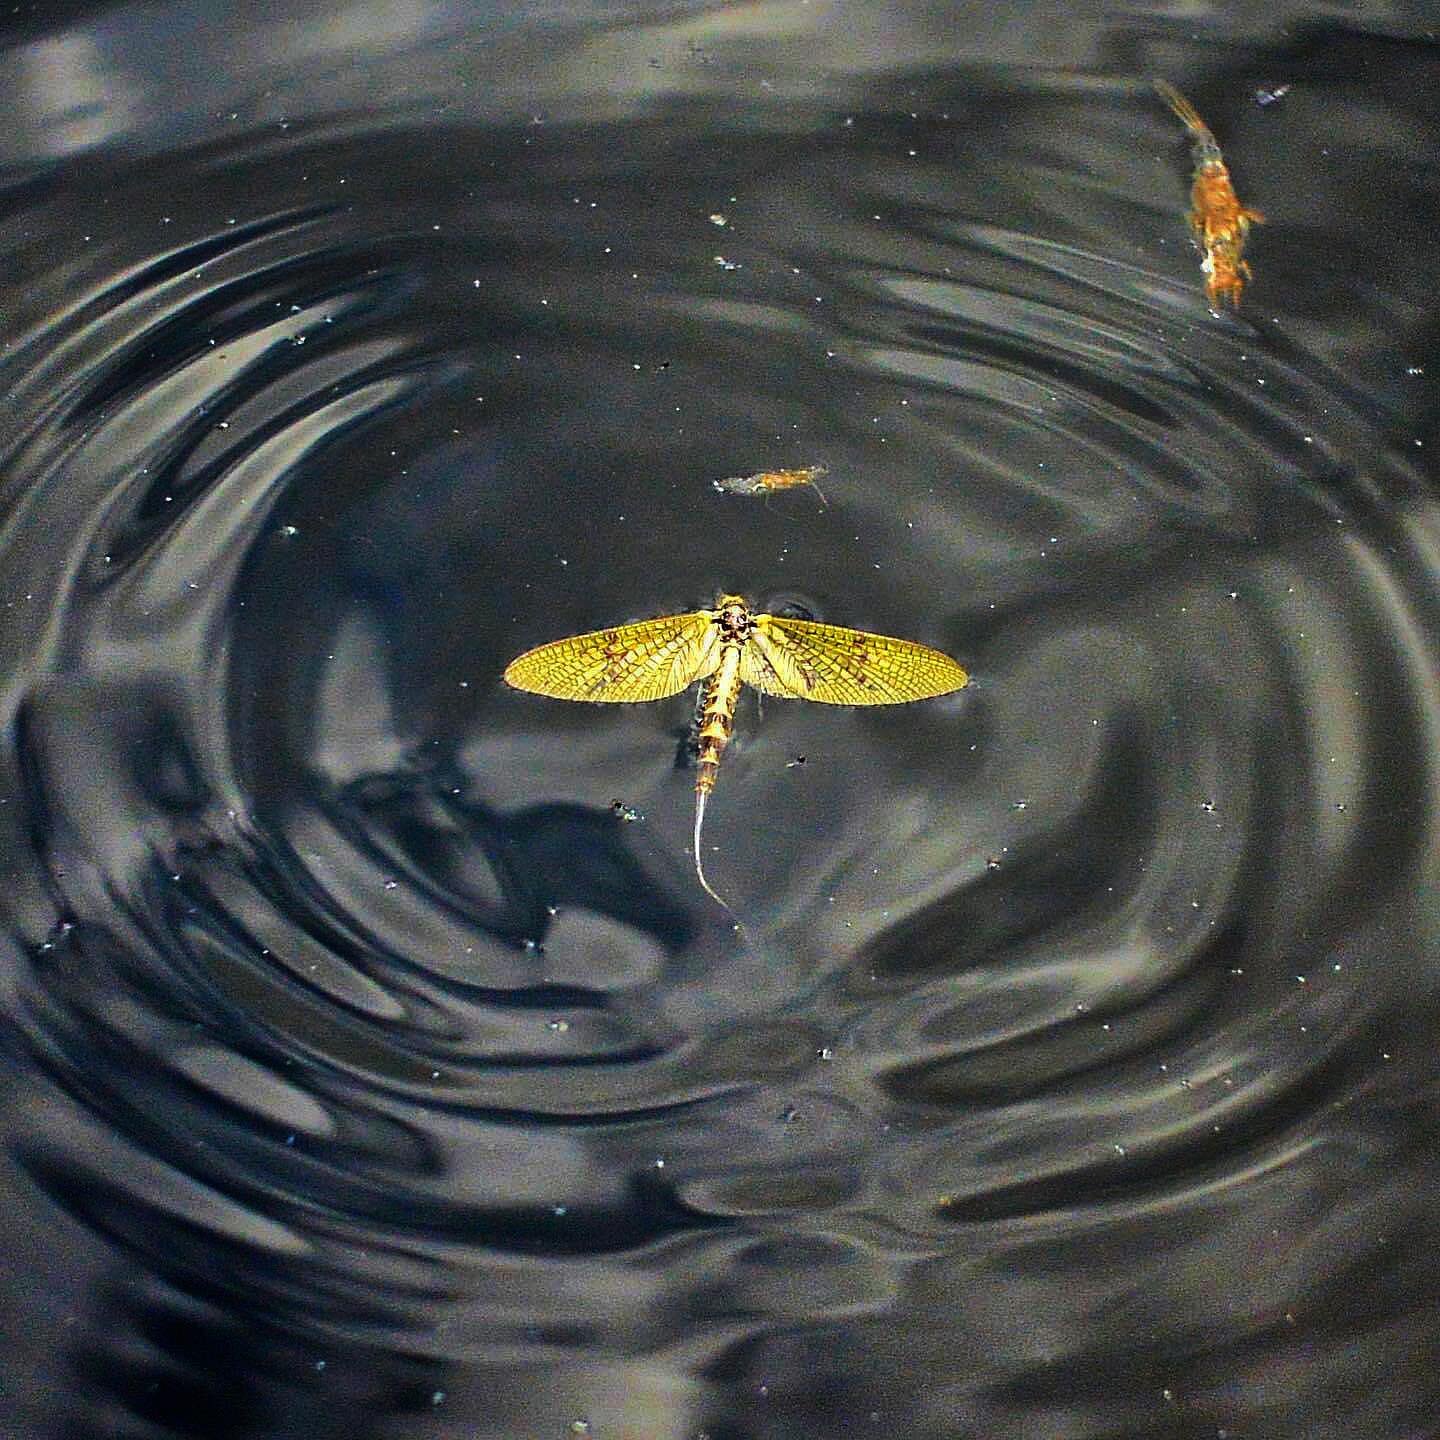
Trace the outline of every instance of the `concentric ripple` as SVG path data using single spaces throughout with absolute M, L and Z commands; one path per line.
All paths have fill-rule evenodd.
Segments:
M 1433 1343 L 1435 917 L 1440 533 L 1425 445 L 1427 321 L 1401 152 L 1436 159 L 1434 125 L 1407 115 L 1387 56 L 1416 42 L 1311 34 L 1303 57 L 1257 35 L 1202 60 L 1177 20 L 1151 16 L 1102 62 L 1071 21 L 1021 55 L 908 7 L 893 72 L 829 15 L 698 5 L 661 16 L 519 17 L 509 32 L 428 10 L 268 36 L 266 104 L 173 108 L 117 59 L 138 43 L 84 25 L 0 54 L 18 94 L 47 54 L 68 87 L 34 101 L 11 144 L 0 529 L 5 1147 L 17 1436 L 795 1436 L 1413 1435 L 1440 1394 L 1387 1346 Z M 736 911 L 714 908 L 692 880 L 687 696 L 649 706 L 563 706 L 505 690 L 505 661 L 547 638 L 700 604 L 725 590 L 943 648 L 975 672 L 963 695 L 897 710 L 747 703 L 707 821 L 706 870 Z M 1213 116 L 1244 193 L 1270 212 L 1242 309 L 1211 315 L 1185 231 L 1186 145 L 1147 85 L 1163 68 Z M 820 462 L 826 495 L 718 496 L 715 477 Z M 1255 105 L 1250 73 L 1350 75 L 1358 47 L 1374 68 Z M 1307 187 L 1321 130 L 1335 153 L 1320 214 Z M 1359 248 L 1346 199 L 1398 217 Z M 451 49 L 485 40 L 473 93 Z M 306 100 L 294 77 L 320 55 L 324 83 Z

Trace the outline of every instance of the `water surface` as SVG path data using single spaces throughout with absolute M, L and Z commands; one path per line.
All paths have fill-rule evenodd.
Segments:
M 6 1431 L 18 1440 L 597 1436 L 684 1440 L 1424 1436 L 1436 1412 L 1437 801 L 1440 725 L 1434 289 L 1440 54 L 1420 10 L 773 4 L 226 8 L 101 5 L 10 17 L 0 37 L 5 262 L 0 560 L 4 1306 Z M 962 696 L 889 710 L 747 702 L 707 820 L 707 871 L 735 914 L 711 904 L 690 869 L 689 696 L 640 707 L 571 706 L 509 691 L 498 675 L 518 651 L 571 632 L 709 604 L 718 591 L 939 646 L 974 670 Z M 1211 314 L 1185 224 L 1190 165 L 1184 135 L 1148 86 L 1163 73 L 1215 126 L 1245 201 L 1267 211 L 1242 308 Z M 823 462 L 825 485 L 756 502 L 714 492 L 716 477 Z

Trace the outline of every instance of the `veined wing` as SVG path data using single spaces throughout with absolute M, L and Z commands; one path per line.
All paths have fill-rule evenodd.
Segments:
M 760 614 L 741 658 L 740 675 L 743 682 L 772 695 L 843 705 L 871 705 L 908 702 L 950 693 L 968 684 L 968 673 L 946 654 L 914 642 L 833 625 Z
M 512 661 L 503 674 L 506 682 L 516 688 L 556 698 L 597 702 L 645 702 L 673 695 L 715 670 L 720 658 L 719 634 L 710 612 L 694 612 L 613 627 L 566 638 L 537 647 Z

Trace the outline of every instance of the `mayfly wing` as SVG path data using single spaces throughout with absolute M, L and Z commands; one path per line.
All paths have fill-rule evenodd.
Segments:
M 646 702 L 675 694 L 717 669 L 721 651 L 719 632 L 711 613 L 702 611 L 622 625 L 549 642 L 520 656 L 505 669 L 504 680 L 513 687 L 554 698 L 596 702 Z
M 968 673 L 948 655 L 915 642 L 817 622 L 759 614 L 741 657 L 740 676 L 744 682 L 767 694 L 839 705 L 872 705 L 909 702 L 951 693 L 968 684 Z

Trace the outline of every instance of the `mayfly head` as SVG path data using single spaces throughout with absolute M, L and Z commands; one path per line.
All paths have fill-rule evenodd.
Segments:
M 720 595 L 716 601 L 715 619 L 720 629 L 722 640 L 732 642 L 745 642 L 755 628 L 755 620 L 748 604 L 743 597 L 732 595 Z

